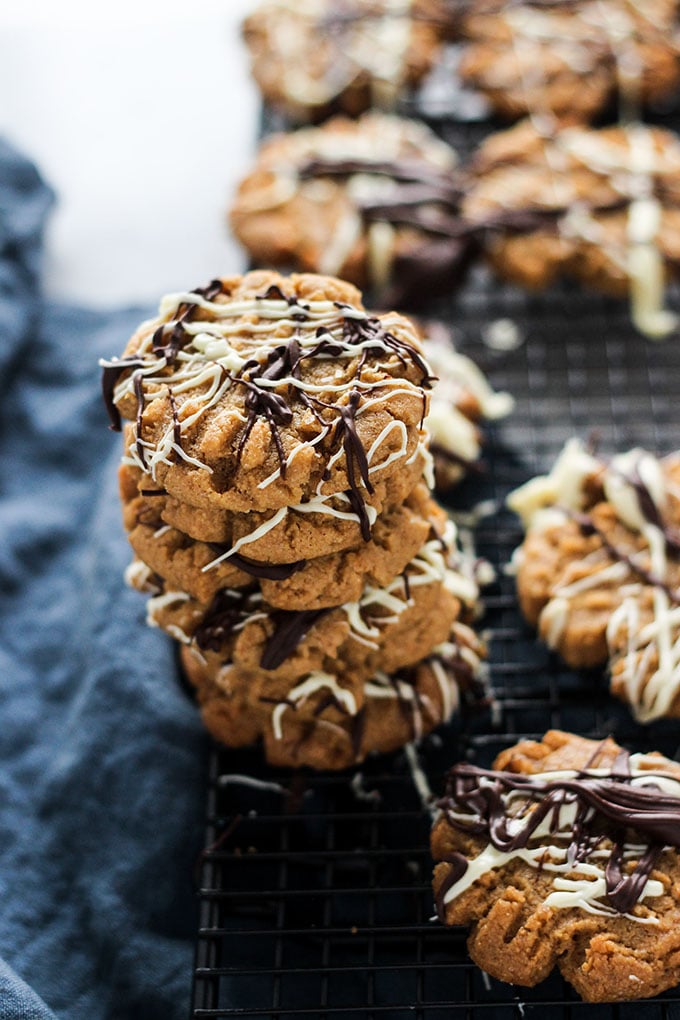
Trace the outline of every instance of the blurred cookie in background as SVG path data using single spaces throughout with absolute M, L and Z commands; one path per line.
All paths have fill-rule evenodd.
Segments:
M 262 142 L 253 170 L 240 184 L 230 214 L 230 226 L 256 264 L 282 266 L 339 276 L 373 292 L 374 303 L 404 305 L 418 303 L 440 290 L 453 289 L 469 248 L 469 238 L 456 219 L 460 190 L 457 154 L 422 123 L 372 111 L 356 121 L 338 116 L 322 126 L 274 136 Z
M 332 3 L 328 0 L 273 0 L 260 5 L 244 22 L 243 35 L 251 56 L 252 73 L 265 101 L 294 122 L 318 121 L 332 113 L 342 112 L 357 115 L 372 107 L 393 109 L 400 94 L 418 83 L 432 66 L 440 47 L 439 31 L 431 18 L 415 16 L 414 5 L 408 0 L 348 0 Z

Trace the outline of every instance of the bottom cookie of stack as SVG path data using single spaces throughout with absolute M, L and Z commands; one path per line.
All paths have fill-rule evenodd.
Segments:
M 482 649 L 476 635 L 467 625 L 457 622 L 452 627 L 451 640 L 436 647 L 428 658 L 388 676 L 379 670 L 357 688 L 346 675 L 315 670 L 300 679 L 286 694 L 276 697 L 266 694 L 261 671 L 247 671 L 231 663 L 208 662 L 194 645 L 182 647 L 181 660 L 188 677 L 196 689 L 205 725 L 216 739 L 230 746 L 245 746 L 261 740 L 267 760 L 274 766 L 287 767 L 309 766 L 319 769 L 344 769 L 361 761 L 371 752 L 387 753 L 419 738 L 450 718 L 458 706 L 461 692 L 474 696 L 481 695 L 481 685 L 476 678 Z

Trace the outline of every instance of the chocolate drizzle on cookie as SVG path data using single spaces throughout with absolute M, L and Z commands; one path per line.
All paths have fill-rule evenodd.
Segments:
M 301 181 L 317 178 L 350 178 L 357 174 L 384 177 L 388 185 L 374 197 L 356 197 L 356 208 L 364 223 L 365 229 L 370 230 L 372 224 L 381 223 L 414 228 L 422 233 L 422 239 L 409 251 L 393 251 L 393 278 L 388 301 L 402 305 L 413 303 L 444 281 L 451 285 L 474 253 L 479 226 L 461 221 L 458 208 L 463 192 L 460 178 L 450 171 L 440 171 L 428 161 L 405 158 L 386 160 L 316 156 L 303 163 L 297 170 Z
M 598 649 L 587 664 L 598 665 L 594 655 L 609 656 L 612 690 L 629 704 L 641 722 L 675 713 L 680 687 L 680 546 L 677 522 L 680 514 L 677 480 L 680 470 L 677 453 L 662 460 L 639 448 L 615 456 L 608 462 L 596 459 L 575 439 L 567 444 L 550 475 L 532 480 L 509 497 L 508 504 L 520 514 L 539 545 L 541 532 L 549 532 L 557 550 L 561 548 L 555 576 L 542 582 L 538 621 L 545 640 L 577 668 L 583 664 L 573 651 L 574 613 L 582 612 L 593 592 L 602 592 L 602 602 L 593 617 L 589 640 Z M 598 541 L 574 544 L 575 528 L 567 529 L 563 547 L 555 529 L 564 518 L 569 518 L 584 536 L 593 536 Z M 532 562 L 520 563 L 520 583 L 534 571 Z
M 279 461 L 281 476 L 285 478 L 286 464 L 286 457 L 278 426 L 291 424 L 294 414 L 283 397 L 274 392 L 260 388 L 257 384 L 257 378 L 267 378 L 265 373 L 256 362 L 254 366 L 249 363 L 249 377 L 231 376 L 233 382 L 244 386 L 247 390 L 245 401 L 247 419 L 236 449 L 236 463 L 240 465 L 245 445 L 258 419 L 263 418 L 267 421 Z
M 355 418 L 361 399 L 359 389 L 351 389 L 347 405 L 335 407 L 339 414 L 334 433 L 333 446 L 343 446 L 347 468 L 347 475 L 350 487 L 347 493 L 352 508 L 360 522 L 363 541 L 370 541 L 371 527 L 366 508 L 365 500 L 356 475 L 356 469 L 358 469 L 361 480 L 368 494 L 373 494 L 374 490 L 369 478 L 369 467 L 365 449 L 356 430 Z
M 606 550 L 613 559 L 624 564 L 645 583 L 663 590 L 672 602 L 680 605 L 680 591 L 671 589 L 667 582 L 640 563 L 631 555 L 612 543 L 604 531 L 596 525 L 592 517 L 588 514 L 569 510 L 565 510 L 566 514 L 577 523 L 582 533 L 586 536 L 596 535 Z
M 152 339 L 152 351 L 155 356 L 165 358 L 167 364 L 172 365 L 176 360 L 178 354 L 190 339 L 190 334 L 185 330 L 184 325 L 192 320 L 198 307 L 197 303 L 188 300 L 179 305 L 173 321 L 159 326 L 154 333 Z M 211 301 L 223 292 L 223 285 L 221 280 L 215 279 L 204 287 L 194 289 L 191 293 L 207 301 Z
M 267 563 L 251 560 L 238 553 L 231 553 L 228 558 L 229 564 L 255 578 L 277 581 L 288 579 L 306 566 L 307 561 L 303 559 L 290 563 Z M 217 543 L 208 543 L 213 550 L 220 555 L 225 552 L 225 547 Z
M 295 611 L 273 610 L 264 606 L 256 590 L 235 590 L 226 588 L 217 592 L 192 637 L 199 649 L 219 652 L 237 630 L 242 629 L 254 614 L 264 611 L 274 628 L 265 642 L 260 661 L 260 669 L 275 670 L 291 655 L 318 621 L 331 612 L 332 608 L 308 611 Z M 275 579 L 291 576 L 290 565 L 282 565 L 282 572 Z M 270 576 L 269 573 L 255 576 Z
M 114 399 L 114 392 L 117 384 L 122 374 L 133 369 L 144 368 L 147 364 L 144 359 L 132 356 L 114 360 L 110 363 L 103 366 L 101 379 L 102 387 L 102 394 L 112 430 L 121 432 L 121 416 Z
M 680 556 L 680 532 L 665 520 L 650 489 L 642 477 L 641 470 L 645 455 L 640 453 L 629 471 L 625 472 L 618 468 L 615 462 L 610 465 L 610 470 L 617 474 L 634 490 L 640 511 L 646 521 L 664 535 L 667 553 L 672 556 Z
M 274 631 L 265 643 L 260 662 L 261 669 L 273 670 L 279 667 L 295 650 L 318 621 L 331 612 L 332 608 L 323 609 L 294 611 L 276 610 L 270 612 L 270 618 L 274 626 Z
M 680 848 L 680 781 L 664 774 L 631 769 L 628 756 L 619 756 L 613 768 L 528 775 L 487 770 L 465 763 L 453 767 L 447 777 L 446 794 L 437 804 L 449 826 L 476 839 L 487 840 L 490 868 L 499 868 L 516 856 L 547 873 L 556 870 L 568 877 L 561 886 L 571 885 L 571 894 L 550 893 L 545 904 L 557 907 L 578 904 L 588 909 L 590 890 L 595 890 L 593 866 L 600 871 L 605 860 L 603 903 L 590 903 L 593 912 L 613 911 L 629 915 L 642 896 L 657 860 L 665 847 Z M 446 859 L 452 867 L 438 891 L 437 907 L 440 918 L 445 917 L 445 905 L 470 868 L 474 866 L 474 882 L 484 851 L 470 861 L 461 853 L 455 852 Z M 587 865 L 584 879 L 579 879 L 579 866 Z
M 140 371 L 136 371 L 133 375 L 133 386 L 137 404 L 136 417 L 136 438 L 135 443 L 137 452 L 142 468 L 145 470 L 147 465 L 142 436 L 144 407 L 145 403 L 143 384 L 143 377 Z
M 237 591 L 230 589 L 220 589 L 213 598 L 198 627 L 194 630 L 193 639 L 201 650 L 219 652 L 226 641 L 230 639 L 236 629 L 244 624 L 259 605 L 259 598 L 254 591 Z
M 304 446 L 312 447 L 327 463 L 338 464 L 340 450 L 347 480 L 346 498 L 366 541 L 370 538 L 371 512 L 365 499 L 375 491 L 370 474 L 380 466 L 370 462 L 384 439 L 393 432 L 396 422 L 386 424 L 368 452 L 362 440 L 359 418 L 380 402 L 389 400 L 391 389 L 403 386 L 425 406 L 433 377 L 414 340 L 353 306 L 339 301 L 301 301 L 274 283 L 259 297 L 209 304 L 224 287 L 218 280 L 207 287 L 165 300 L 177 302 L 167 321 L 140 343 L 134 358 L 104 364 L 103 383 L 112 421 L 120 425 L 117 403 L 134 397 L 136 411 L 132 442 L 127 449 L 133 463 L 158 482 L 158 465 L 181 467 L 181 461 L 212 473 L 214 468 L 196 457 L 190 440 L 183 440 L 183 430 L 192 438 L 194 422 L 231 389 L 244 391 L 242 423 L 234 440 L 230 471 L 238 469 L 257 421 L 266 421 L 278 467 L 259 487 L 285 480 L 290 459 Z M 298 413 L 310 412 L 319 430 L 314 438 L 295 442 L 295 421 Z M 169 421 L 145 418 L 145 404 L 164 394 L 169 406 Z M 399 450 L 390 449 L 388 462 L 409 454 L 411 440 L 402 425 Z M 330 366 L 329 391 L 324 391 L 324 362 L 343 363 L 342 384 L 335 384 L 335 365 Z M 322 498 L 321 486 L 330 480 L 331 472 L 326 466 L 316 490 L 307 499 Z M 279 322 L 291 327 L 290 337 L 277 332 Z M 194 311 L 201 311 L 200 323 L 191 325 Z M 374 366 L 370 381 L 366 380 L 366 366 Z M 421 377 L 411 382 L 415 370 Z
M 315 156 L 302 163 L 298 169 L 298 175 L 303 180 L 325 177 L 350 177 L 356 174 L 380 175 L 400 185 L 396 190 L 395 204 L 400 206 L 417 205 L 428 203 L 441 203 L 454 208 L 463 193 L 450 172 L 437 172 L 432 164 L 424 160 L 407 159 L 383 160 L 320 156 Z

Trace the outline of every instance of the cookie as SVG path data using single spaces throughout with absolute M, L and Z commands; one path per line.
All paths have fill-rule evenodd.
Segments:
M 507 131 L 490 136 L 480 147 L 468 167 L 468 188 L 461 205 L 461 217 L 499 276 L 530 287 L 545 287 L 560 276 L 573 277 L 590 286 L 619 295 L 630 294 L 633 323 L 645 334 L 661 338 L 677 327 L 677 318 L 662 307 L 665 278 L 676 275 L 680 257 L 680 140 L 668 131 L 636 123 L 596 130 L 582 127 L 559 127 L 553 122 L 526 121 Z
M 514 119 L 529 113 L 551 113 L 570 120 L 588 121 L 618 98 L 623 110 L 638 109 L 640 102 L 653 103 L 671 96 L 680 82 L 680 63 L 678 59 L 678 6 L 675 0 L 645 0 L 644 5 L 631 0 L 578 0 L 564 4 L 482 2 L 471 6 L 471 10 L 458 22 L 458 32 L 466 41 L 459 68 L 462 82 L 482 92 L 497 112 Z
M 310 766 L 319 769 L 344 769 L 360 762 L 370 753 L 386 753 L 426 734 L 457 711 L 461 693 L 477 699 L 480 695 L 478 676 L 483 649 L 471 628 L 455 621 L 448 638 L 422 662 L 389 676 L 381 670 L 364 681 L 359 692 L 354 674 L 332 674 L 319 670 L 306 674 L 280 700 L 261 693 L 262 674 L 242 676 L 232 664 L 208 664 L 193 647 L 183 647 L 181 655 L 185 672 L 196 688 L 204 723 L 215 739 L 232 747 L 249 745 L 261 739 L 267 760 L 276 767 Z
M 238 544 L 241 554 L 248 559 L 271 564 L 296 562 L 301 559 L 327 555 L 358 546 L 363 540 L 363 517 L 353 510 L 349 497 L 344 493 L 286 508 L 285 515 L 275 511 L 240 513 L 193 506 L 170 495 L 134 464 L 124 463 L 119 468 L 120 487 L 127 529 L 131 530 L 139 520 L 147 519 L 169 525 L 196 540 L 230 546 Z M 391 511 L 401 505 L 423 478 L 430 488 L 434 483 L 432 456 L 424 445 L 414 459 L 403 466 L 402 471 L 372 485 L 373 492 L 364 494 L 370 534 L 379 514 Z
M 413 664 L 425 657 L 433 646 L 445 640 L 455 619 L 471 620 L 478 608 L 478 590 L 469 558 L 454 552 L 455 528 L 450 522 L 442 539 L 432 536 L 402 572 L 383 588 L 366 587 L 358 600 L 317 610 L 307 609 L 296 611 L 276 609 L 264 601 L 260 585 L 241 590 L 221 589 L 208 606 L 164 584 L 160 593 L 148 602 L 148 622 L 169 632 L 175 638 L 200 649 L 208 661 L 231 662 L 246 670 L 263 670 L 291 682 L 313 669 L 333 673 L 342 671 L 364 679 L 379 669 L 389 673 Z
M 331 278 L 303 275 L 286 278 L 265 270 L 216 281 L 203 290 L 165 297 L 158 318 L 144 323 L 129 342 L 122 358 L 104 363 L 103 382 L 113 426 L 120 427 L 120 414 L 134 422 L 133 438 L 126 458 L 171 495 L 194 506 L 241 512 L 277 510 L 269 525 L 282 519 L 290 506 L 304 504 L 322 508 L 330 497 L 344 492 L 367 540 L 370 535 L 370 519 L 365 500 L 376 484 L 401 471 L 426 447 L 422 423 L 428 410 L 430 374 L 412 324 L 394 313 L 375 318 L 366 312 L 354 287 Z
M 450 292 L 464 248 L 449 236 L 460 194 L 456 173 L 457 158 L 453 150 L 421 123 L 371 111 L 356 122 L 339 116 L 319 127 L 273 136 L 262 142 L 253 170 L 242 180 L 230 212 L 230 226 L 255 263 L 288 267 L 340 276 L 380 296 L 383 302 L 406 305 L 444 288 Z
M 256 562 L 237 555 L 236 562 L 228 555 L 230 548 L 196 541 L 164 524 L 158 513 L 157 501 L 146 500 L 147 505 L 128 532 L 128 538 L 136 555 L 164 579 L 171 588 L 185 591 L 198 601 L 209 602 L 221 588 L 246 586 L 255 576 L 266 603 L 284 609 L 317 609 L 357 600 L 366 584 L 381 588 L 402 572 L 408 563 L 418 552 L 433 527 L 443 532 L 447 516 L 431 499 L 427 487 L 421 483 L 403 504 L 381 515 L 373 526 L 371 541 L 341 552 L 280 564 Z
M 680 982 L 680 765 L 656 753 L 630 755 L 610 739 L 599 742 L 552 730 L 538 743 L 528 740 L 500 754 L 490 771 L 463 762 L 451 769 L 432 835 L 435 897 L 440 918 L 446 925 L 471 925 L 468 947 L 472 959 L 493 977 L 519 985 L 533 986 L 546 978 L 555 965 L 586 1002 L 610 1002 L 651 997 Z
M 680 716 L 680 455 L 673 454 L 661 460 L 644 451 L 636 449 L 605 462 L 593 456 L 575 439 L 568 443 L 550 474 L 533 480 L 509 496 L 508 505 L 522 516 L 528 534 L 517 556 L 517 585 L 520 605 L 529 622 L 538 628 L 541 637 L 575 669 L 609 664 L 612 692 L 626 701 L 640 721 L 646 722 L 663 715 Z
M 458 72 L 465 84 L 481 91 L 499 114 L 514 119 L 533 112 L 584 122 L 590 121 L 616 97 L 625 113 L 638 110 L 640 102 L 655 103 L 673 94 L 680 84 L 680 64 L 678 48 L 678 6 L 676 0 L 645 0 L 644 4 L 629 0 L 575 0 L 567 3 L 545 4 L 539 1 L 518 3 L 480 2 L 467 5 L 467 13 L 458 19 L 457 32 L 465 41 Z
M 411 0 L 352 0 L 339 8 L 328 0 L 275 0 L 262 4 L 243 23 L 243 36 L 250 53 L 252 74 L 265 100 L 294 121 L 317 120 L 340 110 L 355 116 L 372 106 L 392 109 L 400 94 L 418 82 L 428 71 L 438 53 L 439 39 L 435 27 L 426 20 L 413 17 Z

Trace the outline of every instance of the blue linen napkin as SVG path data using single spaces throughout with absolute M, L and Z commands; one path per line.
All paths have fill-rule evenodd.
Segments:
M 143 313 L 133 309 L 105 313 L 45 302 L 40 296 L 39 273 L 43 225 L 53 197 L 34 167 L 7 144 L 0 146 L 0 1020 L 156 1020 L 188 1017 L 196 912 L 192 874 L 203 836 L 203 790 L 208 746 L 195 708 L 180 688 L 170 640 L 144 626 L 144 598 L 125 588 L 122 573 L 131 555 L 121 526 L 116 481 L 121 438 L 108 431 L 99 389 L 98 357 L 118 354 Z

